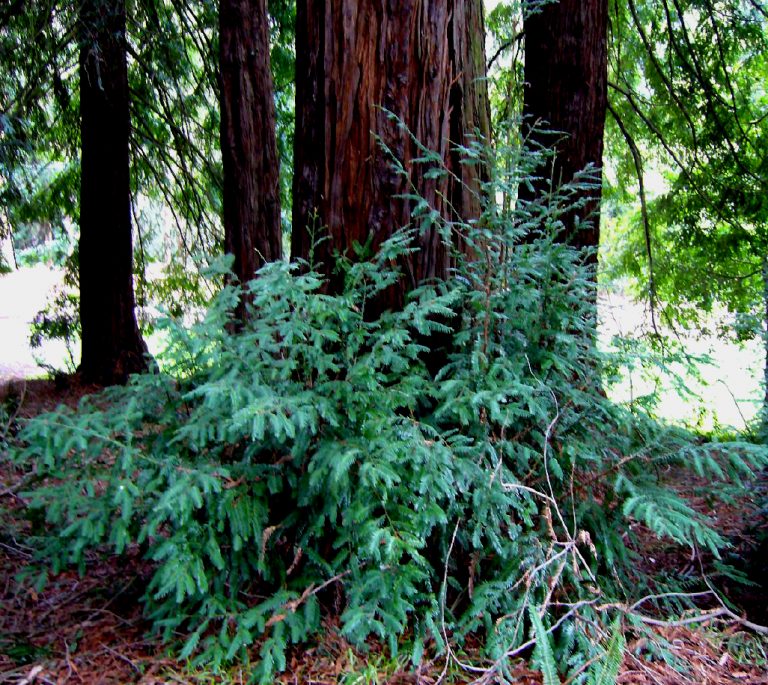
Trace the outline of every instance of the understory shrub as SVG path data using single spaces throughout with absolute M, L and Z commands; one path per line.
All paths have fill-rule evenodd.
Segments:
M 602 358 L 596 347 L 594 278 L 580 253 L 558 240 L 559 219 L 595 181 L 587 172 L 572 184 L 524 205 L 494 202 L 499 193 L 513 194 L 541 160 L 536 155 L 478 147 L 466 150 L 467 163 L 487 164 L 486 208 L 477 222 L 439 224 L 448 242 L 458 233 L 472 247 L 449 282 L 426 285 L 412 293 L 402 310 L 367 318 L 366 302 L 398 282 L 397 260 L 411 249 L 413 235 L 439 218 L 416 198 L 413 223 L 384 244 L 374 259 L 356 264 L 341 260 L 346 286 L 340 294 L 328 294 L 312 265 L 268 264 L 247 287 L 249 319 L 236 333 L 230 323 L 242 290 L 231 285 L 222 289 L 201 320 L 190 326 L 165 319 L 168 347 L 159 358 L 161 371 L 133 377 L 128 385 L 84 400 L 76 411 L 61 409 L 28 422 L 16 459 L 37 469 L 37 485 L 23 496 L 47 523 L 35 546 L 54 574 L 73 563 L 85 574 L 89 552 L 120 555 L 138 550 L 154 564 L 144 598 L 146 613 L 165 640 L 186 634 L 181 655 L 219 664 L 247 656 L 246 648 L 259 641 L 259 658 L 253 676 L 265 682 L 286 666 L 286 647 L 317 634 L 325 611 L 339 611 L 342 634 L 357 645 L 373 635 L 420 660 L 424 650 L 449 652 L 471 634 L 481 637 L 491 668 L 503 673 L 507 659 L 537 636 L 555 636 L 552 646 L 542 638 L 533 657 L 550 668 L 554 649 L 562 672 L 579 673 L 601 649 L 610 657 L 598 673 L 612 673 L 622 646 L 620 606 L 630 604 L 641 586 L 631 558 L 632 521 L 640 520 L 658 535 L 716 552 L 724 541 L 681 499 L 658 483 L 663 466 L 680 464 L 723 481 L 765 463 L 765 454 L 748 445 L 696 445 L 689 437 L 609 403 L 601 389 Z M 452 338 L 443 366 L 434 377 L 427 368 L 429 339 L 436 333 Z M 435 165 L 427 150 L 422 162 Z

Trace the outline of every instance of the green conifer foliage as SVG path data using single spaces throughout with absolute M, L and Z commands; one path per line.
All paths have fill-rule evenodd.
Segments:
M 324 613 L 340 609 L 342 633 L 355 644 L 376 635 L 395 651 L 406 646 L 416 664 L 427 647 L 444 651 L 470 634 L 481 635 L 494 668 L 503 673 L 507 656 L 524 647 L 532 609 L 539 633 L 560 630 L 556 655 L 561 668 L 578 669 L 594 655 L 595 643 L 581 619 L 604 621 L 595 606 L 643 586 L 630 561 L 631 521 L 639 519 L 658 534 L 716 550 L 723 542 L 704 520 L 658 484 L 659 464 L 692 465 L 718 479 L 766 463 L 765 453 L 737 443 L 722 449 L 694 445 L 687 436 L 644 420 L 610 403 L 599 391 L 600 358 L 595 348 L 590 292 L 595 286 L 579 252 L 557 240 L 560 218 L 596 179 L 589 170 L 561 189 L 519 210 L 485 200 L 481 218 L 471 225 L 446 223 L 422 201 L 408 226 L 385 243 L 373 260 L 340 264 L 346 287 L 337 295 L 324 294 L 319 274 L 298 265 L 268 264 L 249 287 L 251 314 L 241 331 L 229 333 L 239 291 L 227 286 L 192 327 L 166 320 L 168 347 L 158 360 L 163 371 L 133 377 L 128 387 L 111 389 L 71 411 L 62 409 L 27 423 L 15 458 L 38 474 L 38 485 L 25 495 L 49 525 L 35 545 L 54 573 L 74 563 L 87 574 L 89 552 L 119 555 L 138 551 L 153 563 L 144 601 L 146 612 L 165 639 L 187 635 L 180 654 L 219 664 L 246 656 L 245 648 L 260 639 L 260 656 L 253 675 L 265 683 L 286 666 L 285 649 L 318 633 Z M 400 278 L 392 266 L 413 243 L 413 234 L 437 220 L 448 244 L 457 230 L 473 247 L 449 282 L 421 286 L 400 309 L 367 320 L 364 303 Z M 544 154 L 487 148 L 477 143 L 463 150 L 467 163 L 487 165 L 484 199 L 518 188 Z M 427 369 L 425 339 L 437 332 L 454 336 L 446 364 L 435 377 Z M 547 227 L 535 241 L 525 238 L 531 223 Z M 424 149 L 421 162 L 440 174 L 434 155 Z M 622 647 L 616 636 L 608 649 L 612 665 Z

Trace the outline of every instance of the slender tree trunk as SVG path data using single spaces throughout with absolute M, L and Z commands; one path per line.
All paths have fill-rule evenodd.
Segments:
M 130 374 L 146 369 L 145 348 L 136 322 L 133 285 L 129 161 L 130 120 L 125 37 L 125 0 L 81 0 L 80 17 L 82 36 L 79 59 L 82 158 L 81 165 L 79 265 L 82 342 L 81 375 L 85 381 L 103 384 L 124 383 Z
M 549 178 L 557 185 L 571 181 L 575 174 L 591 164 L 602 167 L 604 126 L 607 106 L 607 36 L 608 0 L 560 0 L 543 7 L 539 13 L 528 16 L 525 21 L 524 113 L 525 119 L 524 130 L 532 142 L 550 146 L 557 140 L 556 153 L 551 167 L 542 171 L 543 180 L 535 185 L 535 192 L 547 192 Z M 586 207 L 575 210 L 564 217 L 564 238 L 575 247 L 595 248 L 589 260 L 596 263 L 599 240 L 599 218 L 600 194 L 597 190 Z M 592 218 L 592 227 L 576 230 L 576 216 Z M 563 137 L 540 133 L 532 127 L 537 124 L 561 133 Z M 522 199 L 531 199 L 532 194 L 522 185 L 519 193 Z
M 279 185 L 279 164 L 275 135 L 275 112 L 269 50 L 269 31 L 266 0 L 220 0 L 219 10 L 220 24 L 221 124 L 220 134 L 224 174 L 223 207 L 226 252 L 234 255 L 234 274 L 241 283 L 251 280 L 264 263 L 280 259 L 282 255 Z M 241 304 L 240 317 L 245 315 Z
M 763 307 L 763 332 L 764 367 L 763 372 L 764 390 L 763 403 L 760 421 L 760 436 L 763 441 L 768 443 L 768 257 L 764 257 L 762 265 Z
M 467 135 L 476 131 L 489 136 L 489 111 L 485 80 L 484 35 L 481 0 L 299 0 L 297 6 L 296 121 L 292 258 L 313 259 L 331 279 L 331 290 L 342 286 L 333 272 L 335 251 L 353 258 L 352 244 L 368 244 L 373 251 L 411 220 L 413 203 L 397 196 L 415 191 L 446 219 L 476 217 L 479 213 L 479 200 L 470 190 L 477 190 L 478 168 L 461 164 L 453 146 L 467 142 Z M 428 279 L 445 279 L 452 264 L 451 246 L 445 244 L 436 228 L 427 228 L 416 238 L 416 251 L 403 260 L 401 288 L 393 288 L 374 308 L 398 307 L 407 290 Z M 421 154 L 408 131 L 423 145 L 439 154 L 458 180 L 425 178 L 426 166 L 415 161 Z M 408 176 L 399 175 L 379 141 L 403 164 Z M 396 115 L 409 130 L 405 132 L 388 113 Z

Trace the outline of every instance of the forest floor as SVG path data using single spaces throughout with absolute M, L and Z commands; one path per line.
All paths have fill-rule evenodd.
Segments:
M 219 675 L 178 662 L 162 644 L 147 636 L 149 624 L 142 615 L 139 600 L 152 569 L 141 557 L 92 558 L 84 577 L 71 570 L 50 578 L 44 589 L 37 591 L 18 577 L 31 569 L 34 550 L 28 547 L 25 536 L 24 501 L 17 487 L 19 475 L 0 458 L 0 683 L 19 685 L 141 683 L 145 685 L 222 683 L 229 684 L 249 682 L 246 667 L 234 667 Z M 672 625 L 655 627 L 655 636 L 678 661 L 677 668 L 649 655 L 646 637 L 629 635 L 619 685 L 714 685 L 739 683 L 768 685 L 768 640 L 735 624 L 711 623 L 707 625 Z M 404 658 L 392 659 L 381 645 L 372 644 L 366 654 L 354 649 L 340 635 L 336 619 L 328 618 L 323 638 L 290 654 L 287 671 L 275 679 L 275 683 L 370 685 L 377 683 L 469 683 L 478 677 L 453 664 L 446 670 L 445 656 L 425 660 L 415 673 Z M 768 482 L 753 483 L 742 500 L 713 510 L 699 484 L 687 474 L 669 473 L 669 485 L 688 494 L 692 505 L 706 515 L 714 515 L 719 529 L 741 553 L 753 548 L 756 488 L 768 488 Z M 71 382 L 36 381 L 0 381 L 0 402 L 14 401 L 20 418 L 32 416 L 63 403 L 73 406 L 91 389 Z M 639 561 L 654 573 L 679 572 L 691 565 L 690 552 L 640 532 Z M 768 588 L 732 588 L 735 605 L 748 609 L 752 622 L 768 620 Z M 522 660 L 517 663 L 514 682 L 524 685 L 543 682 Z M 759 573 L 766 572 L 767 559 L 758 559 Z M 473 649 L 467 648 L 466 658 L 472 661 Z

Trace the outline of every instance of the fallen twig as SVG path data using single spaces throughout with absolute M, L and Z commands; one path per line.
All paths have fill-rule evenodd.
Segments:
M 122 654 L 116 650 L 101 642 L 101 647 L 109 653 L 113 655 L 128 664 L 136 673 L 141 674 L 141 669 L 137 666 L 135 662 L 128 657 Z

